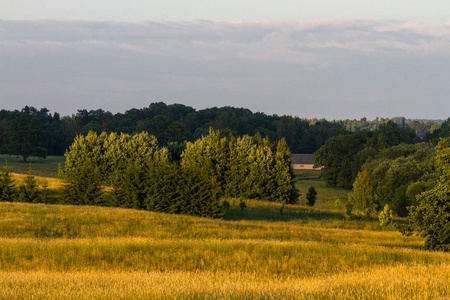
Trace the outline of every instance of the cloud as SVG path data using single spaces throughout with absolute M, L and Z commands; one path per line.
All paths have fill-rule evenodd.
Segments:
M 325 117 L 333 119 L 349 117 L 403 115 L 410 117 L 446 118 L 442 104 L 449 91 L 446 81 L 449 75 L 450 25 L 427 25 L 409 22 L 362 20 L 329 20 L 283 23 L 234 21 L 230 22 L 197 21 L 193 22 L 152 22 L 134 23 L 71 21 L 0 21 L 0 81 L 3 94 L 2 104 L 9 109 L 27 105 L 52 107 L 63 114 L 73 113 L 78 108 L 124 111 L 132 106 L 141 107 L 152 101 L 178 102 L 200 107 L 231 105 L 243 106 L 268 113 L 291 114 L 303 117 Z

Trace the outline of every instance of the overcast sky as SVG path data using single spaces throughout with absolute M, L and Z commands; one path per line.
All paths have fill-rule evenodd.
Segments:
M 181 103 L 198 109 L 216 106 L 244 107 L 269 114 L 287 114 L 302 117 L 336 119 L 404 116 L 410 118 L 448 119 L 450 109 L 450 23 L 444 12 L 450 12 L 450 1 L 427 0 L 363 1 L 293 1 L 289 0 L 267 1 L 210 1 L 202 0 L 180 1 L 99 1 L 58 1 L 0 0 L 0 109 L 20 109 L 27 105 L 47 108 L 65 115 L 76 113 L 77 109 L 102 109 L 117 112 L 148 106 L 152 102 Z

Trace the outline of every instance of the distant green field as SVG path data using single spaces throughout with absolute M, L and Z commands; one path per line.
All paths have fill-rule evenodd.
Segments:
M 294 172 L 295 176 L 295 185 L 299 190 L 301 196 L 299 199 L 299 204 L 307 204 L 306 195 L 310 186 L 314 186 L 317 192 L 317 198 L 316 202 L 314 206 L 316 207 L 334 209 L 336 200 L 340 198 L 341 206 L 341 210 L 344 211 L 345 209 L 345 205 L 347 202 L 347 196 L 350 191 L 348 190 L 329 187 L 326 186 L 326 182 L 321 178 L 321 171 L 311 170 L 297 170 Z
M 7 164 L 10 171 L 15 173 L 22 174 L 26 174 L 31 166 L 34 175 L 38 176 L 47 177 L 51 177 L 56 178 L 58 171 L 58 164 L 61 163 L 64 167 L 65 157 L 63 156 L 49 156 L 45 159 L 33 157 L 29 157 L 26 164 L 22 162 L 21 157 L 5 155 L 0 155 L 0 169 L 4 168 L 5 164 Z

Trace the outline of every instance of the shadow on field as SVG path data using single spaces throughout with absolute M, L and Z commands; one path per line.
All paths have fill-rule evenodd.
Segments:
M 298 206 L 293 207 L 289 206 L 281 207 L 283 206 L 251 206 L 244 209 L 238 206 L 231 206 L 225 213 L 223 219 L 226 220 L 259 220 L 282 221 L 303 220 L 307 219 L 318 220 L 343 220 L 343 214 L 339 212 L 326 211 L 322 211 L 306 207 Z

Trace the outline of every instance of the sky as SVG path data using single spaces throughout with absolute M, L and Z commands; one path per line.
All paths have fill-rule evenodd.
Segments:
M 21 109 L 26 105 L 42 108 L 65 115 L 76 113 L 77 109 L 104 109 L 114 113 L 148 106 L 151 102 L 180 103 L 197 109 L 226 106 L 243 107 L 268 114 L 289 115 L 305 118 L 352 119 L 401 116 L 420 119 L 447 119 L 450 115 L 449 86 L 450 70 L 450 18 L 444 14 L 450 10 L 450 1 L 427 0 L 363 1 L 343 0 L 293 1 L 289 0 L 267 1 L 232 0 L 226 1 L 120 0 L 110 1 L 0 0 L 0 109 Z

